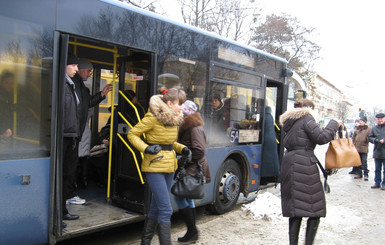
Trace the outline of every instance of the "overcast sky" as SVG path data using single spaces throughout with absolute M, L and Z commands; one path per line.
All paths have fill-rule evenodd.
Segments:
M 385 103 L 382 102 L 385 92 L 385 79 L 383 73 L 385 70 L 384 62 L 385 52 L 385 36 L 384 32 L 385 16 L 383 5 L 381 0 L 324 0 L 320 1 L 308 0 L 256 0 L 260 5 L 263 10 L 263 14 L 269 14 L 273 13 L 278 15 L 284 12 L 298 19 L 303 26 L 314 27 L 318 35 L 314 39 L 322 49 L 321 54 L 322 58 L 316 63 L 315 70 L 320 75 L 330 82 L 338 87 L 342 91 L 349 96 L 352 94 L 362 99 L 361 103 L 366 107 L 370 107 L 374 105 L 384 105 L 380 107 L 385 109 Z M 169 11 L 178 12 L 169 8 Z

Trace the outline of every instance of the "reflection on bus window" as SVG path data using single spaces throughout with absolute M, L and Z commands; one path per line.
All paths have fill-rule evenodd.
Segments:
M 47 131 L 49 130 L 48 112 L 48 108 L 47 100 L 42 101 L 43 96 L 50 97 L 49 93 L 43 84 L 43 78 L 46 77 L 45 70 L 42 66 L 33 66 L 26 63 L 22 63 L 4 62 L 4 60 L 0 60 L 0 159 L 20 159 L 33 156 L 39 157 L 44 156 L 48 156 L 49 144 L 49 140 Z
M 204 108 L 203 107 L 204 103 L 205 91 L 207 80 L 206 76 L 207 64 L 204 62 L 198 60 L 198 58 L 183 59 L 171 54 L 169 54 L 167 59 L 165 60 L 162 72 L 158 77 L 158 91 L 163 86 L 168 89 L 174 87 L 183 89 L 186 93 L 187 99 L 194 101 L 198 107 L 199 112 L 204 113 Z M 192 49 L 191 51 L 193 55 L 197 55 L 195 51 L 199 48 Z M 191 35 L 195 35 L 192 32 Z

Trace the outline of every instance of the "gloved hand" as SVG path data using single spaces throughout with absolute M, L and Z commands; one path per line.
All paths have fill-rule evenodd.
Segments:
M 145 150 L 145 153 L 154 155 L 160 152 L 161 151 L 161 147 L 158 145 L 152 145 L 148 146 Z
M 182 154 L 185 158 L 187 163 L 190 162 L 191 162 L 192 158 L 192 154 L 191 150 L 187 147 L 186 147 L 184 148 L 183 149 L 181 153 L 182 153 Z

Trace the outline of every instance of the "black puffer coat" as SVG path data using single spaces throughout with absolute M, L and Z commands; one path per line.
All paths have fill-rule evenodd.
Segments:
M 317 144 L 323 144 L 327 143 L 333 139 L 339 127 L 337 121 L 331 120 L 325 129 L 321 129 L 314 119 L 309 108 L 296 108 L 291 111 L 285 112 L 280 118 L 280 122 L 286 135 L 283 140 L 284 146 L 287 150 L 283 159 L 281 167 L 281 196 L 282 212 L 284 217 L 326 217 L 326 202 L 315 155 L 313 150 Z

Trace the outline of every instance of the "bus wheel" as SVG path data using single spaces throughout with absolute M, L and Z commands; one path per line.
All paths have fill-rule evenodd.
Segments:
M 238 164 L 232 159 L 227 159 L 221 167 L 218 172 L 219 176 L 216 180 L 217 181 L 215 189 L 214 198 L 214 203 L 209 206 L 210 211 L 217 214 L 222 214 L 232 210 L 236 204 L 239 197 L 241 184 L 241 180 L 242 176 Z

